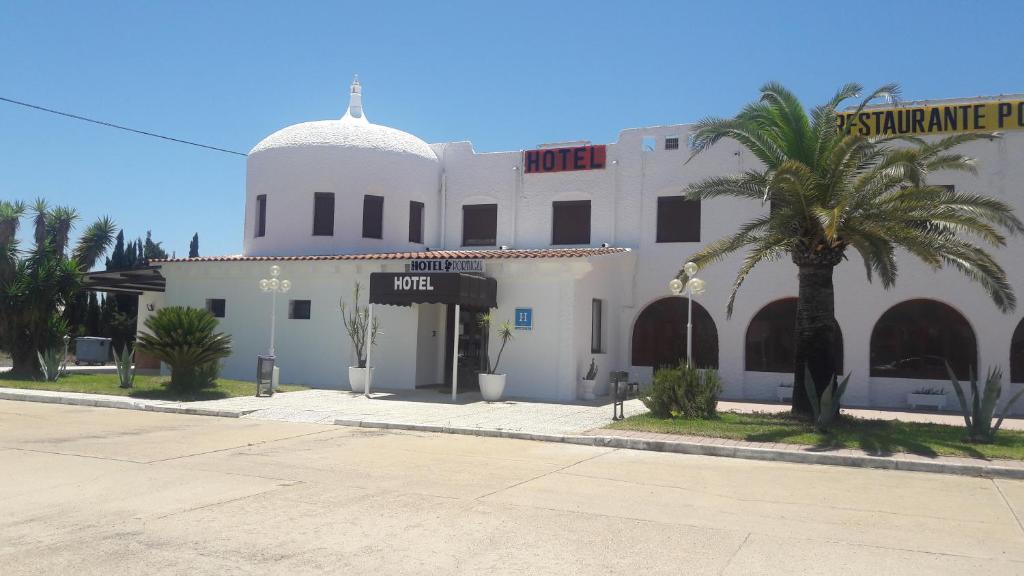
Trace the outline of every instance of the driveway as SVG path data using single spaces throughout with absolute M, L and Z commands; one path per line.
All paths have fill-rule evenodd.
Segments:
M 0 573 L 5 574 L 522 574 L 1003 574 L 1024 573 L 1024 533 L 1018 515 L 1024 512 L 1024 482 L 737 460 L 466 436 L 371 430 L 315 424 L 205 417 L 0 400 Z

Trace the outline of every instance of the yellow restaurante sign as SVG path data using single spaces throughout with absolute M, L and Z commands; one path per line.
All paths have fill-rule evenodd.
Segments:
M 855 133 L 865 136 L 886 135 L 925 135 L 980 131 L 993 131 L 1024 129 L 1024 101 L 990 101 L 970 103 L 954 103 L 941 105 L 864 110 L 858 114 L 853 112 L 840 113 L 837 120 L 840 129 L 849 125 Z

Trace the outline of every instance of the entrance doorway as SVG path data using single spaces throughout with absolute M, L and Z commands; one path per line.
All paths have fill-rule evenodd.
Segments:
M 457 326 L 454 320 L 454 305 L 449 304 L 446 309 L 445 367 L 445 385 L 450 390 L 452 384 L 453 330 L 457 330 L 459 342 L 458 367 L 458 393 L 468 391 L 473 392 L 479 390 L 478 374 L 487 368 L 484 365 L 488 334 L 486 330 L 480 326 L 479 317 L 488 311 L 484 308 L 461 306 Z

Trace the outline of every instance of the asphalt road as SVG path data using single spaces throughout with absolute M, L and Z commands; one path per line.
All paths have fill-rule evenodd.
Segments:
M 912 473 L 758 462 L 463 436 L 374 431 L 328 426 L 0 401 L 0 575 L 218 574 L 533 574 L 844 574 L 1024 574 L 1024 482 Z

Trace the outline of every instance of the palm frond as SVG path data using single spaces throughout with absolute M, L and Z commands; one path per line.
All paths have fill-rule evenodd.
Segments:
M 86 228 L 77 243 L 72 256 L 79 270 L 84 271 L 90 270 L 103 255 L 113 242 L 116 226 L 111 218 L 104 216 L 91 224 Z
M 764 201 L 767 194 L 768 177 L 764 173 L 755 171 L 748 171 L 740 175 L 708 178 L 689 185 L 683 190 L 683 194 L 690 200 L 702 200 L 723 197 L 733 197 L 747 199 L 759 199 Z
M 755 244 L 744 259 L 734 281 L 727 304 L 727 319 L 732 317 L 736 297 L 740 288 L 753 268 L 763 261 L 772 261 L 778 259 L 789 250 L 790 240 L 783 236 L 766 236 Z

